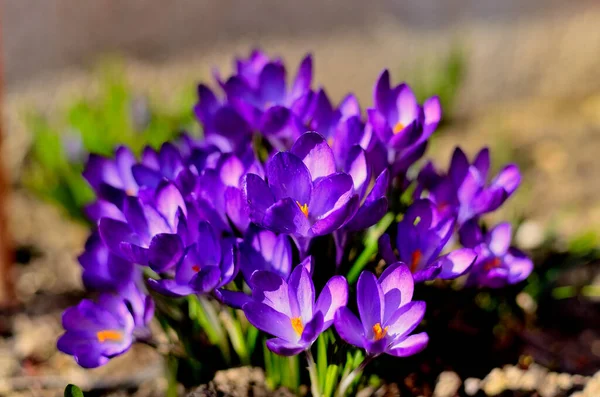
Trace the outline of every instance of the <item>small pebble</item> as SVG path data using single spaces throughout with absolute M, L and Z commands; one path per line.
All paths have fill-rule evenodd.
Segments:
M 443 371 L 439 376 L 435 388 L 433 396 L 436 397 L 451 397 L 455 396 L 462 383 L 460 377 L 455 372 L 449 371 Z
M 481 380 L 480 380 L 476 378 L 467 378 L 464 382 L 464 386 L 465 392 L 467 395 L 472 396 L 476 394 L 479 390 L 480 388 Z

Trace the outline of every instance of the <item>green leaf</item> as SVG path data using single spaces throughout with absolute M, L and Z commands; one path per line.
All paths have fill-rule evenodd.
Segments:
M 70 384 L 68 385 L 67 385 L 64 391 L 64 397 L 84 397 L 84 395 L 81 389 L 75 385 L 71 384 Z

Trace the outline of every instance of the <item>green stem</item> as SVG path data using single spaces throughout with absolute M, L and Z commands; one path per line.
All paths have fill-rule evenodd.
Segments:
M 344 397 L 346 394 L 348 389 L 354 381 L 357 376 L 361 374 L 364 369 L 370 362 L 375 356 L 367 356 L 359 366 L 351 372 L 344 378 L 342 380 L 339 385 L 335 395 L 337 397 Z
M 228 364 L 231 362 L 231 355 L 228 340 L 224 337 L 225 333 L 222 327 L 215 309 L 214 307 L 207 297 L 201 295 L 198 299 L 201 309 L 199 319 L 207 334 L 211 343 L 218 345 L 222 353 L 225 360 Z
M 239 322 L 234 319 L 228 308 L 223 308 L 220 313 L 220 319 L 226 330 L 232 343 L 233 347 L 239 358 L 242 365 L 250 365 L 250 359 L 248 350 L 244 336 Z
M 318 377 L 316 364 L 311 351 L 310 348 L 305 351 L 308 364 L 308 368 L 311 384 L 311 392 L 314 397 L 321 397 L 322 395 L 320 390 L 319 381 Z

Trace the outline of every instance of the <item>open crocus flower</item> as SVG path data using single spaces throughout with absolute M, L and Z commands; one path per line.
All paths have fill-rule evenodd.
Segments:
M 132 171 L 132 167 L 136 164 L 137 160 L 129 148 L 121 146 L 116 149 L 113 159 L 94 154 L 90 154 L 82 175 L 92 187 L 98 197 L 107 201 L 121 208 L 124 198 L 128 196 L 136 196 L 139 189 L 139 185 L 133 176 Z
M 346 280 L 341 276 L 335 276 L 328 281 L 315 303 L 315 289 L 309 272 L 305 267 L 299 265 L 294 270 L 287 281 L 274 273 L 265 271 L 256 271 L 253 275 L 251 280 L 253 301 L 244 304 L 243 310 L 249 322 L 257 328 L 276 337 L 266 342 L 268 348 L 275 353 L 286 356 L 295 355 L 310 348 L 319 335 L 332 325 L 336 311 L 347 303 L 348 287 Z
M 380 76 L 374 90 L 374 97 L 375 107 L 367 110 L 368 118 L 368 125 L 378 137 L 387 149 L 388 161 L 393 174 L 405 172 L 410 166 L 423 155 L 429 138 L 437 126 L 441 118 L 441 107 L 438 97 L 428 98 L 420 107 L 411 88 L 405 84 L 401 84 L 393 88 L 390 85 L 390 78 L 389 73 L 386 69 Z
M 257 224 L 274 232 L 290 234 L 299 242 L 300 251 L 305 251 L 304 243 L 313 237 L 328 234 L 339 228 L 352 218 L 358 207 L 358 197 L 353 191 L 353 178 L 346 173 L 336 172 L 333 154 L 323 137 L 316 133 L 306 133 L 297 140 L 290 152 L 278 152 L 266 165 L 266 181 L 252 173 L 247 174 L 243 182 L 243 192 L 249 207 L 250 219 Z
M 510 247 L 511 239 L 511 225 L 507 223 L 500 223 L 484 235 L 476 221 L 470 221 L 461 228 L 460 233 L 461 241 L 465 246 L 472 247 L 479 256 L 469 275 L 468 284 L 494 288 L 499 288 L 511 284 L 517 283 L 527 278 L 533 270 L 533 263 L 527 255 L 514 247 Z
M 234 240 L 230 238 L 220 240 L 211 226 L 208 222 L 200 222 L 199 227 L 197 243 L 188 247 L 181 261 L 177 263 L 174 279 L 148 280 L 149 286 L 164 295 L 175 297 L 179 297 L 194 294 L 208 294 L 227 284 L 236 276 L 238 268 L 234 251 Z
M 432 202 L 425 199 L 421 199 L 412 204 L 408 209 L 402 220 L 398 223 L 397 246 L 399 258 L 395 255 L 391 245 L 389 235 L 385 234 L 379 239 L 379 250 L 386 263 L 391 264 L 400 261 L 408 265 L 415 282 L 420 282 L 436 278 L 447 279 L 453 279 L 465 273 L 477 258 L 475 252 L 469 248 L 461 248 L 442 256 L 439 256 L 454 232 L 455 218 L 441 218 Z
M 490 166 L 489 150 L 485 148 L 478 153 L 474 160 L 471 164 L 465 154 L 460 148 L 455 148 L 447 175 L 437 173 L 431 163 L 427 164 L 421 172 L 418 178 L 420 185 L 419 190 L 426 190 L 429 198 L 433 201 L 441 212 L 447 213 L 455 213 L 459 226 L 471 219 L 495 210 L 503 204 L 514 192 L 520 184 L 521 177 L 517 166 L 513 164 L 506 165 L 491 182 L 487 183 Z
M 350 344 L 365 349 L 368 355 L 375 356 L 384 353 L 400 357 L 410 356 L 419 352 L 428 344 L 428 337 L 427 333 L 409 334 L 420 324 L 425 312 L 425 302 L 417 301 L 411 302 L 414 288 L 413 279 L 410 271 L 405 264 L 395 264 L 388 267 L 378 280 L 373 273 L 365 271 L 360 275 L 357 285 L 357 301 L 360 320 L 346 307 L 341 307 L 335 315 L 335 328 L 343 340 Z
M 123 296 L 106 293 L 99 296 L 97 302 L 85 299 L 76 306 L 68 308 L 63 314 L 62 324 L 66 332 L 60 337 L 57 343 L 58 349 L 64 353 L 74 356 L 77 363 L 84 368 L 93 368 L 106 364 L 109 359 L 122 354 L 128 350 L 134 341 L 148 338 L 150 334 L 148 327 L 154 312 L 154 306 L 150 297 L 143 294 L 133 286 L 127 290 Z
M 185 203 L 179 190 L 173 183 L 163 181 L 156 190 L 151 203 L 147 203 L 136 197 L 127 197 L 124 202 L 123 213 L 126 221 L 109 218 L 102 218 L 99 222 L 99 233 L 103 241 L 112 252 L 134 263 L 148 265 L 155 271 L 164 271 L 174 266 L 181 258 L 190 235 L 187 230 L 186 216 L 187 212 Z

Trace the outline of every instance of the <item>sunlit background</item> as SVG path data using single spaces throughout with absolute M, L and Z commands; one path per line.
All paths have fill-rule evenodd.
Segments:
M 541 267 L 515 301 L 532 318 L 555 312 L 562 320 L 548 321 L 533 333 L 522 333 L 528 356 L 559 371 L 592 375 L 600 366 L 600 270 L 597 264 L 600 226 L 600 2 L 593 0 L 417 0 L 325 0 L 286 1 L 266 0 L 92 0 L 3 0 L 0 8 L 2 77 L 2 157 L 9 188 L 6 213 L 9 239 L 15 249 L 16 266 L 5 265 L 0 277 L 14 280 L 14 297 L 8 280 L 2 293 L 9 309 L 0 321 L 0 395 L 52 395 L 69 380 L 100 389 L 128 388 L 144 396 L 165 388 L 161 361 L 149 348 L 141 348 L 101 369 L 87 372 L 75 366 L 70 357 L 56 353 L 55 340 L 60 331 L 60 311 L 80 298 L 82 289 L 76 256 L 82 249 L 88 229 L 80 208 L 93 197 L 80 172 L 89 151 L 110 154 L 117 143 L 126 143 L 138 150 L 146 144 L 158 145 L 181 130 L 200 131 L 192 112 L 196 84 L 201 81 L 214 85 L 213 70 L 230 73 L 233 56 L 246 56 L 255 47 L 284 58 L 288 65 L 296 65 L 307 51 L 314 55 L 317 85 L 323 85 L 336 104 L 347 91 L 356 93 L 364 107 L 371 106 L 373 85 L 382 68 L 389 68 L 394 83 L 408 81 L 421 99 L 440 94 L 445 116 L 427 155 L 443 168 L 457 143 L 473 156 L 484 145 L 491 146 L 493 166 L 515 161 L 523 170 L 524 185 L 498 216 L 519 226 L 515 243 L 533 253 Z M 495 311 L 486 295 L 477 296 L 477 305 Z M 572 328 L 560 326 L 561 321 L 578 324 Z

